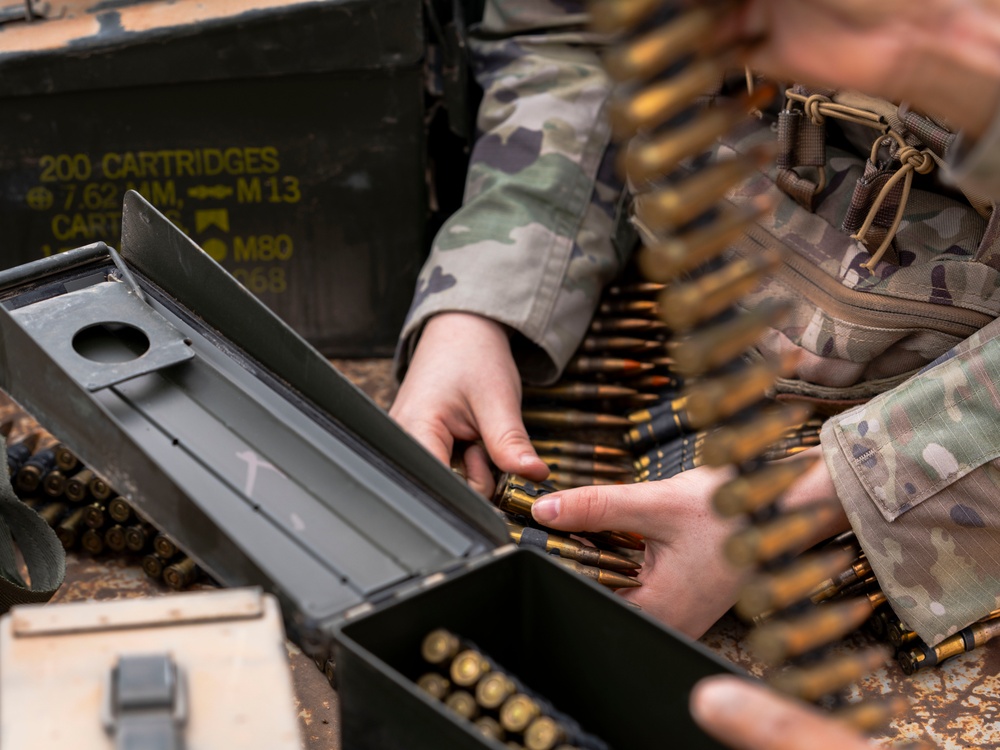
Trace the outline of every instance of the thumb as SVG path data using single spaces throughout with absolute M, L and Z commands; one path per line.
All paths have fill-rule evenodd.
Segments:
M 501 394 L 497 393 L 487 394 L 474 407 L 479 431 L 488 454 L 500 470 L 522 476 L 533 481 L 542 481 L 550 473 L 547 465 L 539 458 L 532 445 L 520 415 L 520 400 L 515 391 Z
M 657 483 L 643 483 L 628 485 L 608 485 L 584 487 L 547 494 L 535 501 L 532 507 L 532 515 L 537 522 L 555 529 L 571 531 L 602 531 L 611 529 L 642 532 L 655 523 L 655 509 L 650 504 L 655 501 Z

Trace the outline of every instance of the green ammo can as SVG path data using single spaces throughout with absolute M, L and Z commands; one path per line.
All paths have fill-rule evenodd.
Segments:
M 379 356 L 391 353 L 427 248 L 428 192 L 425 185 L 424 37 L 421 0 L 54 0 L 34 3 L 34 19 L 27 21 L 24 0 L 0 9 L 0 270 L 98 240 L 119 245 L 123 193 L 132 188 L 146 197 L 291 326 L 327 356 Z

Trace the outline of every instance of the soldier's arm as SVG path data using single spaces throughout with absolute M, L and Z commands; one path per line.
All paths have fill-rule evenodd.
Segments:
M 618 189 L 612 182 L 605 109 L 611 88 L 593 42 L 582 29 L 585 17 L 567 10 L 568 4 L 538 0 L 506 0 L 488 3 L 483 24 L 471 43 L 484 96 L 478 122 L 481 135 L 473 151 L 463 207 L 442 227 L 423 269 L 397 352 L 397 374 L 406 374 L 391 414 L 442 461 L 447 461 L 454 441 L 482 438 L 492 459 L 502 469 L 540 480 L 548 471 L 534 454 L 520 418 L 520 374 L 537 383 L 555 379 L 579 343 L 591 317 L 602 285 L 618 270 L 621 259 L 612 246 L 611 234 Z M 475 453 L 466 462 L 471 484 L 488 493 L 490 479 Z M 517 353 L 521 371 L 514 365 L 512 349 Z
M 884 591 L 897 614 L 930 645 L 996 609 L 1000 598 L 1000 506 L 996 501 L 1000 489 L 1000 431 L 997 417 L 1000 399 L 1000 319 L 988 325 L 897 388 L 828 421 L 822 433 L 823 453 L 844 508 Z
M 484 94 L 478 120 L 479 138 L 473 151 L 463 206 L 440 230 L 421 274 L 412 306 L 402 334 L 397 363 L 399 372 L 405 372 L 425 322 L 438 312 L 457 311 L 485 316 L 508 327 L 526 379 L 552 381 L 571 356 L 586 329 L 602 285 L 615 273 L 621 262 L 611 243 L 613 217 L 619 190 L 611 175 L 611 159 L 605 157 L 610 138 L 605 110 L 611 90 L 596 49 L 580 26 L 586 17 L 567 12 L 567 4 L 536 0 L 500 0 L 488 3 L 482 27 L 470 42 Z

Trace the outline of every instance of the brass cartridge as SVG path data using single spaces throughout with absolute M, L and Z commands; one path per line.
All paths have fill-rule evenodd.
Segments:
M 597 333 L 621 333 L 625 332 L 638 333 L 653 333 L 665 331 L 667 327 L 665 323 L 659 320 L 643 318 L 596 318 L 591 322 L 590 331 Z
M 701 430 L 728 418 L 763 399 L 768 389 L 773 385 L 776 375 L 773 367 L 765 363 L 759 363 L 732 374 L 704 380 L 685 389 L 683 396 L 686 402 L 686 421 L 692 430 Z
M 451 685 L 448 679 L 437 673 L 431 672 L 423 674 L 417 681 L 417 685 L 423 690 L 433 697 L 439 700 L 443 700 L 450 690 Z
M 733 565 L 742 567 L 771 560 L 780 555 L 790 552 L 796 552 L 809 546 L 819 533 L 842 511 L 838 501 L 828 501 L 814 504 L 792 512 L 786 513 L 765 524 L 748 527 L 732 535 L 724 544 L 724 554 Z
M 89 494 L 89 483 L 94 477 L 94 473 L 88 469 L 83 469 L 69 478 L 65 489 L 65 494 L 68 499 L 74 502 L 80 503 L 85 501 Z
M 840 690 L 859 680 L 887 663 L 891 653 L 886 647 L 875 647 L 858 652 L 832 658 L 817 665 L 804 668 L 792 668 L 778 673 L 769 680 L 771 686 L 783 693 L 794 696 L 806 701 L 815 701 L 823 696 Z
M 667 131 L 648 140 L 635 140 L 623 154 L 624 172 L 632 182 L 641 184 L 650 182 L 670 173 L 686 158 L 705 151 L 713 145 L 715 141 L 745 119 L 747 112 L 764 106 L 775 97 L 774 86 L 762 86 L 735 102 L 700 109 L 690 122 Z M 654 90 L 646 89 L 639 96 L 651 111 L 644 114 L 648 120 L 653 120 L 660 116 L 662 111 L 670 112 L 672 106 L 687 106 L 665 98 L 664 94 L 670 95 L 676 92 L 666 90 L 666 85 L 659 90 L 660 98 L 654 98 Z M 663 317 L 670 324 L 670 318 Z
M 54 452 L 49 448 L 35 453 L 19 468 L 15 481 L 16 488 L 22 493 L 31 494 L 40 488 L 45 475 L 55 467 L 55 461 Z
M 461 644 L 457 636 L 444 629 L 434 629 L 423 639 L 421 647 L 421 655 L 429 664 L 440 665 L 450 661 L 458 654 Z
M 153 541 L 153 550 L 162 558 L 166 560 L 171 558 L 178 553 L 178 549 L 174 542 L 162 533 L 156 536 Z
M 532 439 L 531 442 L 537 452 L 555 455 L 571 455 L 604 459 L 621 458 L 628 458 L 630 454 L 625 450 L 618 447 L 583 443 L 567 441 Z
M 78 467 L 80 463 L 79 459 L 73 451 L 68 448 L 65 444 L 59 443 L 54 448 L 55 458 L 57 467 L 64 473 L 68 474 L 75 471 Z
M 771 199 L 757 197 L 746 207 L 721 209 L 718 217 L 705 226 L 692 229 L 680 235 L 674 236 L 660 243 L 642 248 L 637 255 L 637 262 L 645 276 L 663 283 L 667 283 L 717 257 L 742 236 L 745 229 L 773 209 L 775 204 Z
M 99 530 L 92 528 L 87 528 L 80 537 L 80 542 L 83 549 L 93 555 L 101 554 L 105 549 L 105 545 L 103 535 Z
M 731 189 L 773 158 L 773 148 L 759 147 L 752 151 L 716 162 L 687 178 L 674 187 L 643 194 L 636 197 L 634 204 L 636 213 L 640 220 L 653 231 L 674 231 L 688 224 L 715 206 Z
M 525 747 L 529 750 L 551 750 L 567 738 L 567 733 L 564 727 L 551 717 L 545 716 L 540 716 L 534 719 L 524 732 Z
M 565 372 L 572 375 L 609 374 L 630 375 L 645 372 L 654 369 L 654 364 L 627 358 L 597 357 L 576 357 L 568 363 Z
M 937 665 L 945 660 L 972 650 L 985 644 L 1000 634 L 1000 613 L 994 612 L 985 618 L 966 627 L 932 647 L 920 642 L 918 646 L 905 649 L 898 654 L 897 658 L 904 672 L 910 674 L 924 667 Z
M 621 336 L 609 337 L 588 336 L 580 343 L 580 351 L 588 353 L 597 353 L 621 351 L 643 351 L 657 348 L 658 342 L 645 339 Z
M 625 484 L 621 477 L 610 477 L 559 471 L 550 471 L 547 481 L 551 483 L 560 489 L 568 489 L 585 486 L 607 486 Z
M 178 561 L 172 563 L 164 568 L 163 573 L 163 580 L 169 587 L 175 590 L 181 590 L 194 583 L 200 573 L 195 561 L 188 557 L 183 557 Z
M 131 519 L 133 514 L 132 507 L 124 497 L 120 496 L 116 496 L 109 501 L 107 505 L 108 515 L 115 521 L 120 524 L 125 524 Z
M 756 629 L 747 636 L 753 650 L 764 662 L 778 664 L 789 658 L 800 655 L 820 646 L 840 638 L 858 628 L 872 613 L 872 607 L 867 597 L 842 602 L 825 604 L 814 608 L 812 612 L 792 620 L 771 622 Z
M 651 296 L 663 290 L 663 284 L 645 281 L 638 281 L 624 284 L 618 284 L 607 287 L 606 292 L 609 296 L 618 297 Z
M 720 82 L 732 59 L 709 58 L 693 62 L 675 76 L 643 88 L 627 98 L 618 98 L 612 103 L 609 115 L 614 135 L 619 138 L 629 137 L 641 130 L 650 131 L 694 105 L 696 101 Z
M 493 710 L 497 709 L 511 696 L 517 692 L 517 688 L 511 679 L 501 672 L 491 671 L 482 677 L 476 686 L 476 699 L 480 706 L 486 709 Z
M 658 317 L 658 308 L 657 303 L 653 300 L 639 300 L 613 299 L 602 302 L 598 309 L 597 314 L 604 316 L 623 315 L 646 315 Z
M 88 484 L 88 488 L 92 496 L 99 501 L 104 501 L 111 497 L 113 490 L 105 479 L 97 475 L 93 475 Z
M 716 513 L 725 518 L 733 518 L 743 513 L 751 513 L 770 504 L 783 495 L 794 482 L 813 467 L 818 459 L 810 457 L 768 465 L 753 473 L 738 477 L 721 486 L 715 493 L 711 503 Z
M 123 552 L 127 549 L 126 534 L 126 528 L 120 524 L 114 524 L 105 530 L 104 535 L 104 542 L 108 549 L 115 552 Z
M 731 361 L 740 356 L 761 337 L 764 331 L 776 324 L 787 312 L 788 306 L 782 303 L 762 305 L 749 312 L 737 316 L 730 320 L 674 340 L 670 344 L 677 372 L 686 377 L 701 375 Z
M 69 550 L 74 548 L 79 540 L 81 535 L 86 527 L 84 523 L 84 515 L 85 509 L 81 508 L 75 508 L 64 518 L 56 524 L 55 531 L 64 549 Z
M 789 566 L 779 572 L 757 576 L 743 587 L 735 609 L 743 618 L 751 619 L 769 611 L 782 609 L 806 598 L 816 591 L 817 586 L 838 575 L 853 562 L 854 556 L 850 550 L 836 550 L 830 553 L 818 553 L 798 559 Z
M 492 717 L 488 716 L 479 716 L 473 723 L 477 730 L 485 737 L 502 742 L 506 739 L 506 734 L 498 721 Z
M 84 523 L 91 529 L 101 529 L 107 522 L 107 516 L 105 506 L 99 502 L 94 502 L 85 507 Z
M 474 720 L 479 714 L 479 708 L 471 694 L 464 690 L 455 690 L 448 695 L 444 700 L 444 704 L 461 717 L 468 720 Z
M 629 425 L 628 419 L 616 415 L 586 412 L 577 410 L 545 410 L 529 409 L 522 412 L 522 417 L 526 426 L 538 426 L 572 428 L 586 427 L 591 428 L 602 428 L 625 427 Z
M 631 468 L 620 464 L 590 460 L 575 457 L 541 454 L 538 456 L 552 470 L 564 470 L 578 473 L 599 475 L 626 476 L 632 473 Z
M 475 685 L 483 676 L 491 671 L 491 666 L 489 662 L 483 655 L 472 649 L 466 649 L 455 656 L 451 664 L 449 672 L 451 680 L 455 685 L 465 688 Z
M 575 560 L 584 564 L 621 572 L 634 572 L 641 567 L 638 563 L 620 555 L 583 544 L 572 539 L 536 529 L 529 529 L 508 520 L 507 526 L 513 540 L 522 545 L 524 534 L 534 537 L 531 543 L 544 547 L 546 551 L 558 553 L 560 557 Z
M 125 530 L 125 537 L 127 550 L 137 553 L 143 552 L 150 544 L 154 535 L 156 534 L 156 530 L 148 523 L 138 523 L 127 527 Z
M 583 401 L 624 398 L 637 395 L 638 391 L 632 388 L 620 386 L 591 383 L 568 383 L 560 385 L 542 388 L 524 387 L 523 392 L 524 398 L 553 400 L 560 401 Z
M 609 588 L 615 589 L 639 587 L 643 584 L 636 579 L 615 571 L 606 570 L 582 564 L 573 560 L 561 558 L 556 558 L 556 562 L 573 571 Z
M 720 427 L 706 437 L 702 453 L 706 466 L 722 466 L 733 463 L 741 463 L 757 456 L 763 452 L 786 431 L 794 428 L 806 420 L 811 412 L 811 408 L 803 404 L 786 405 L 779 404 L 761 409 L 758 416 L 744 424 Z
M 147 576 L 155 580 L 161 580 L 165 567 L 170 563 L 170 558 L 165 558 L 155 553 L 143 557 L 141 561 L 141 567 Z
M 500 724 L 507 732 L 523 732 L 535 718 L 541 714 L 541 708 L 533 699 L 522 693 L 517 693 L 506 700 L 500 710 Z
M 757 286 L 762 278 L 776 269 L 781 263 L 781 253 L 772 249 L 767 249 L 758 254 L 736 260 L 715 271 L 710 272 L 692 281 L 671 286 L 662 293 L 659 300 L 662 318 L 676 331 L 686 331 L 726 310 Z
M 587 6 L 590 13 L 590 24 L 593 29 L 601 33 L 609 33 L 622 31 L 637 25 L 646 19 L 663 6 L 663 0 L 596 0 Z
M 51 498 L 60 498 L 64 493 L 67 480 L 64 474 L 58 469 L 53 469 L 46 473 L 42 481 L 42 488 L 44 493 Z

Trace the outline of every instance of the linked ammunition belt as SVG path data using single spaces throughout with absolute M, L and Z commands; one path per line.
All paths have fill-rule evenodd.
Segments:
M 511 747 L 523 747 L 529 750 L 608 750 L 608 745 L 597 737 L 585 731 L 578 721 L 558 709 L 484 654 L 473 644 L 444 629 L 436 629 L 428 634 L 422 642 L 421 655 L 426 667 L 431 668 L 416 679 L 416 683 L 427 693 L 443 703 L 460 717 L 473 723 L 477 731 L 487 738 L 506 743 Z
M 931 648 L 894 616 L 853 534 L 847 533 L 803 557 L 798 554 L 837 510 L 835 499 L 793 512 L 783 512 L 778 501 L 791 484 L 814 464 L 809 458 L 770 464 L 819 444 L 820 423 L 805 405 L 770 402 L 764 395 L 793 362 L 759 363 L 742 356 L 785 312 L 780 306 L 764 306 L 745 313 L 735 306 L 781 259 L 769 248 L 750 258 L 726 263 L 722 254 L 769 206 L 736 209 L 722 204 L 727 191 L 774 156 L 767 148 L 712 163 L 693 171 L 683 165 L 771 98 L 775 89 L 761 85 L 737 101 L 700 109 L 698 99 L 715 88 L 740 57 L 740 49 L 711 50 L 717 21 L 734 3 L 705 4 L 680 12 L 659 0 L 598 0 L 590 5 L 596 31 L 618 34 L 623 40 L 605 56 L 607 68 L 620 87 L 612 112 L 613 130 L 624 144 L 619 165 L 636 193 L 633 209 L 645 243 L 636 260 L 646 280 L 608 288 L 586 340 L 560 383 L 548 389 L 526 388 L 525 421 L 539 452 L 553 471 L 553 487 L 664 479 L 694 467 L 736 464 L 738 476 L 718 490 L 713 506 L 724 517 L 746 516 L 750 525 L 731 539 L 724 549 L 731 562 L 761 571 L 743 590 L 736 612 L 759 625 L 749 638 L 761 660 L 783 668 L 770 679 L 775 688 L 807 700 L 839 703 L 841 691 L 884 663 L 889 652 L 880 646 L 845 655 L 825 655 L 825 648 L 868 622 L 870 631 L 895 647 L 901 667 L 907 674 L 984 644 L 1000 632 L 999 611 Z M 841 709 L 842 719 L 871 731 L 906 709 L 905 700 L 893 699 Z M 567 440 L 565 428 L 596 430 L 601 437 L 586 445 Z M 644 406 L 622 419 L 620 406 Z M 634 472 L 617 472 L 629 457 Z M 578 409 L 581 401 L 598 408 Z
M 7 470 L 19 499 L 37 512 L 53 529 L 66 551 L 77 551 L 96 556 L 118 556 L 140 564 L 145 574 L 175 590 L 185 590 L 201 578 L 202 571 L 175 543 L 139 514 L 128 501 L 103 478 L 82 464 L 73 450 L 45 430 L 5 395 L 0 392 L 0 431 L 8 442 L 6 454 Z

